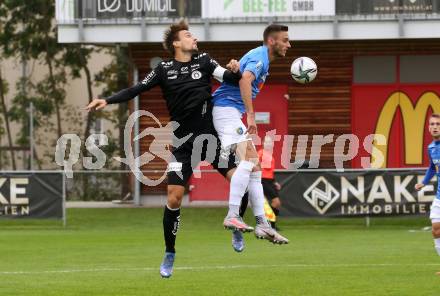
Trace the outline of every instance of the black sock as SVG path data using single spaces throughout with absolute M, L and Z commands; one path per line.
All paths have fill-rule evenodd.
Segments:
M 246 192 L 243 197 L 241 203 L 239 211 L 239 215 L 242 217 L 243 217 L 247 208 L 248 204 L 248 192 Z
M 176 235 L 179 228 L 180 220 L 180 208 L 175 210 L 170 210 L 166 205 L 165 207 L 163 219 L 163 224 L 164 236 L 166 248 L 166 252 L 170 252 L 175 253 L 175 245 Z

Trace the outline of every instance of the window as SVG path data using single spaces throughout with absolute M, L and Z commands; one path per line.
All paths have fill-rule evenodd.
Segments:
M 367 83 L 396 83 L 396 57 L 392 56 L 360 56 L 358 57 L 354 57 L 353 66 L 354 69 L 353 82 L 358 84 Z
M 408 56 L 400 56 L 400 83 L 440 83 L 440 55 L 424 55 L 412 56 L 406 55 Z

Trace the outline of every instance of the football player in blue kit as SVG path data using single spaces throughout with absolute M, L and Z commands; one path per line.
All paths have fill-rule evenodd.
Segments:
M 429 131 L 433 139 L 432 143 L 428 145 L 428 153 L 430 165 L 422 182 L 415 185 L 415 189 L 418 191 L 428 184 L 435 174 L 439 180 L 440 174 L 439 170 L 440 162 L 440 114 L 432 114 L 429 120 Z M 432 225 L 432 235 L 433 235 L 435 250 L 440 257 L 440 186 L 440 182 L 437 189 L 436 197 L 433 201 L 431 207 L 430 213 L 430 217 Z M 437 272 L 437 275 L 440 275 L 440 272 Z
M 214 106 L 213 111 L 214 126 L 221 141 L 222 149 L 234 152 L 240 160 L 236 170 L 233 175 L 230 182 L 229 211 L 223 223 L 225 227 L 234 230 L 235 223 L 244 223 L 239 215 L 240 203 L 247 189 L 248 194 L 257 223 L 254 231 L 256 236 L 278 244 L 285 244 L 290 241 L 278 233 L 273 229 L 265 218 L 264 205 L 264 195 L 261 181 L 262 175 L 257 152 L 249 135 L 256 134 L 257 130 L 252 100 L 256 97 L 263 85 L 268 75 L 270 62 L 280 57 L 284 57 L 290 46 L 287 26 L 271 24 L 263 32 L 263 45 L 251 50 L 239 60 L 242 77 L 238 86 L 224 81 L 220 87 L 214 92 L 213 97 Z M 244 246 L 241 232 L 233 231 L 233 246 L 236 251 L 241 251 Z M 248 128 L 244 125 L 241 119 L 246 112 Z

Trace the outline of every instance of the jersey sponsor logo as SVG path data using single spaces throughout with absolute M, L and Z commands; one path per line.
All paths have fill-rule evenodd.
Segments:
M 170 70 L 167 72 L 167 75 L 170 75 L 168 76 L 173 75 L 177 75 L 178 73 L 178 71 L 176 70 Z
M 395 115 L 400 107 L 402 116 L 402 121 L 405 141 L 404 142 L 405 163 L 408 165 L 419 165 L 423 163 L 423 140 L 424 126 L 429 109 L 432 109 L 434 113 L 440 113 L 440 98 L 435 92 L 425 92 L 417 101 L 415 106 L 406 93 L 398 91 L 392 94 L 386 101 L 382 108 L 378 117 L 374 134 L 379 135 L 383 135 L 387 138 L 385 144 L 381 143 L 378 139 L 374 138 L 371 162 L 372 166 L 376 164 L 375 168 L 383 168 L 387 167 L 387 162 L 389 139 L 394 120 L 397 116 Z M 380 155 L 385 156 L 382 162 L 377 162 L 374 160 L 382 158 Z
M 187 67 L 182 67 L 180 70 L 182 74 L 190 73 L 189 72 L 189 68 Z
M 258 72 L 262 67 L 263 66 L 263 62 L 262 61 L 258 61 L 258 62 L 255 67 L 255 68 Z
M 174 75 L 172 76 L 168 76 L 168 80 L 172 80 L 177 79 L 178 75 Z
M 173 61 L 168 61 L 170 62 L 161 62 L 162 66 L 165 68 L 169 68 L 173 66 Z
M 245 132 L 244 131 L 242 127 L 238 127 L 236 130 L 236 131 L 238 135 L 241 135 Z
M 148 84 L 156 75 L 155 71 L 154 70 L 152 71 L 146 76 L 142 82 L 142 84 Z
M 199 68 L 200 66 L 200 64 L 196 63 L 198 64 L 195 64 L 191 65 L 191 69 Z
M 193 77 L 191 78 L 195 80 L 200 79 L 202 75 L 201 72 L 196 70 L 197 71 L 192 72 L 191 77 Z

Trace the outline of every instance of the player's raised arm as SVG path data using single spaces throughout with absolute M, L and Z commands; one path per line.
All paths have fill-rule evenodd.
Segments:
M 116 93 L 105 99 L 95 99 L 86 106 L 85 110 L 89 111 L 99 110 L 103 108 L 109 104 L 115 104 L 119 103 L 126 102 L 134 98 L 143 92 L 148 90 L 152 88 L 160 83 L 160 79 L 159 75 L 160 71 L 159 67 L 155 67 L 157 68 L 147 74 L 143 81 L 129 88 L 124 89 Z
M 239 82 L 240 91 L 241 97 L 243 101 L 247 115 L 248 133 L 251 134 L 257 134 L 257 128 L 255 120 L 255 115 L 253 107 L 252 98 L 252 82 L 256 79 L 253 73 L 249 71 L 243 71 L 242 78 Z
M 227 64 L 225 68 L 219 65 L 218 62 L 211 58 L 206 54 L 205 58 L 207 61 L 207 66 L 209 70 L 212 75 L 217 81 L 221 82 L 225 81 L 226 82 L 234 85 L 238 85 L 238 83 L 242 76 L 240 70 L 240 65 L 238 61 L 233 59 Z

